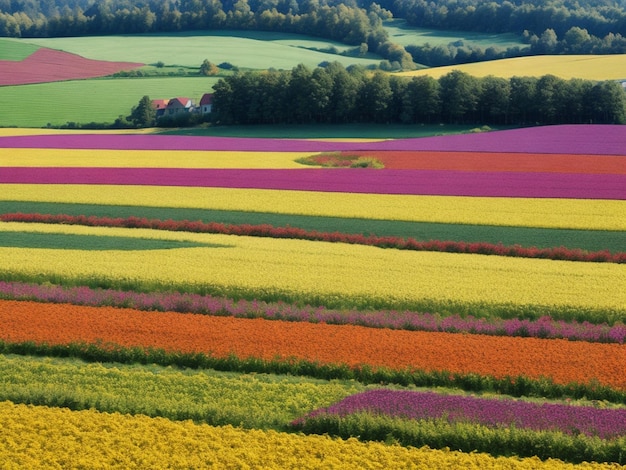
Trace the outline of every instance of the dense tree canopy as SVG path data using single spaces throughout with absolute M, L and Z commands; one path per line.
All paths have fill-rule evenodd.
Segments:
M 362 122 L 385 123 L 469 123 L 503 125 L 578 123 L 626 123 L 626 93 L 617 82 L 594 82 L 577 79 L 565 80 L 552 75 L 540 77 L 516 77 L 509 79 L 493 77 L 477 78 L 460 71 L 453 71 L 437 80 L 427 76 L 405 77 L 377 72 L 371 73 L 359 67 L 345 68 L 337 62 L 311 70 L 301 64 L 290 71 L 260 72 L 241 72 L 222 79 L 214 86 L 214 121 L 221 124 L 332 123 Z

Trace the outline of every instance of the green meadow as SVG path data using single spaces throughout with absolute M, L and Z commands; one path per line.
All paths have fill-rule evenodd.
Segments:
M 499 34 L 492 34 L 463 31 L 437 30 L 430 28 L 417 28 L 408 25 L 405 20 L 399 19 L 385 21 L 384 25 L 391 41 L 402 46 L 407 46 L 411 45 L 420 46 L 428 43 L 432 46 L 441 45 L 447 45 L 461 40 L 466 45 L 471 45 L 478 46 L 482 48 L 494 47 L 504 49 L 517 46 L 522 47 L 526 47 L 519 36 L 511 33 Z
M 283 125 L 279 126 L 271 125 L 237 126 L 202 126 L 191 128 L 181 128 L 156 131 L 161 134 L 231 137 L 286 138 L 305 139 L 323 138 L 328 139 L 391 139 L 421 137 L 476 132 L 480 130 L 474 125 L 467 125 L 437 124 L 427 125 L 421 124 L 417 125 L 389 124 L 383 125 L 367 123 L 356 123 L 354 124 L 319 124 L 309 125 L 303 124 Z M 497 128 L 503 129 L 504 125 Z
M 34 52 L 39 48 L 37 45 L 31 44 L 14 39 L 6 38 L 0 38 L 0 60 L 20 61 L 24 59 Z
M 380 56 L 371 54 L 366 57 L 351 57 L 328 52 L 332 49 L 338 52 L 347 51 L 353 47 L 338 42 L 301 35 L 281 33 L 250 31 L 201 31 L 180 33 L 86 37 L 21 39 L 23 42 L 77 54 L 87 58 L 100 60 L 138 62 L 149 64 L 161 62 L 167 65 L 198 67 L 206 59 L 216 64 L 227 62 L 241 68 L 262 69 L 271 68 L 289 70 L 301 63 L 313 68 L 325 61 L 337 61 L 346 66 L 357 64 L 365 66 L 376 65 L 382 60 Z
M 162 78 L 129 78 L 80 80 L 39 84 L 0 87 L 0 100 L 5 108 L 0 116 L 0 127 L 45 127 L 49 124 L 56 126 L 69 122 L 84 123 L 96 122 L 101 123 L 112 123 L 121 115 L 126 116 L 130 114 L 132 107 L 138 103 L 142 96 L 147 95 L 154 99 L 171 98 L 177 96 L 185 96 L 198 101 L 204 93 L 212 92 L 213 85 L 218 81 L 217 77 L 166 77 Z

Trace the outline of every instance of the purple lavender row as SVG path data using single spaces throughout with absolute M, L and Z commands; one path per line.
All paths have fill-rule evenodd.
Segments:
M 445 332 L 466 332 L 476 334 L 557 338 L 595 342 L 626 343 L 626 325 L 619 324 L 613 325 L 558 321 L 545 316 L 537 320 L 507 319 L 479 319 L 471 316 L 463 317 L 457 315 L 442 317 L 438 314 L 403 311 L 342 311 L 310 306 L 301 307 L 281 302 L 271 303 L 260 301 L 235 300 L 187 293 L 140 293 L 107 289 L 93 289 L 85 286 L 71 287 L 0 281 L 0 298 L 74 304 L 78 305 L 127 307 L 145 310 L 168 311 L 241 317 L 258 317 L 294 321 L 325 322 L 335 324 L 350 324 L 370 327 Z
M 329 414 L 341 416 L 362 412 L 414 420 L 445 419 L 449 422 L 468 422 L 493 427 L 514 427 L 539 431 L 559 431 L 570 435 L 581 434 L 608 439 L 626 435 L 626 408 L 604 409 L 595 407 L 548 403 L 536 403 L 510 399 L 491 399 L 457 395 L 446 395 L 432 392 L 403 391 L 379 389 L 352 395 L 329 407 L 318 409 L 295 421 L 296 425 L 316 416 Z
M 626 200 L 626 174 L 597 174 L 505 172 L 475 172 L 443 170 L 312 169 L 232 169 L 108 168 L 6 167 L 0 169 L 0 183 L 47 184 L 82 184 L 180 186 L 289 190 L 382 194 L 474 196 L 491 197 L 521 197 Z
M 626 129 L 619 125 L 561 125 L 535 127 L 471 134 L 388 140 L 372 142 L 338 142 L 289 139 L 214 137 L 130 134 L 113 135 L 109 134 L 82 134 L 15 136 L 0 137 L 0 148 L 62 148 L 150 150 L 220 150 L 243 151 L 283 151 L 316 152 L 349 150 L 422 150 L 445 151 L 559 153 L 602 155 L 626 155 Z

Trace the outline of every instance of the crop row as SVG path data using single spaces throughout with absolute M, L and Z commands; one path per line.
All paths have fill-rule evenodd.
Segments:
M 538 403 L 507 399 L 492 399 L 469 396 L 442 394 L 433 392 L 379 389 L 375 389 L 351 395 L 330 406 L 312 411 L 307 415 L 296 420 L 293 424 L 300 427 L 310 419 L 325 415 L 335 415 L 342 417 L 359 413 L 405 418 L 413 420 L 446 420 L 451 423 L 466 422 L 493 427 L 528 429 L 539 431 L 555 431 L 570 435 L 596 436 L 602 439 L 611 439 L 626 435 L 626 409 L 612 409 L 589 406 L 576 406 L 544 402 Z
M 0 147 L 13 148 L 107 149 L 118 150 L 155 150 L 274 151 L 314 152 L 353 151 L 444 151 L 463 152 L 469 149 L 476 152 L 539 153 L 598 155 L 624 155 L 626 139 L 621 125 L 560 125 L 556 126 L 539 126 L 513 129 L 504 131 L 375 141 L 359 141 L 355 142 L 264 138 L 236 138 L 207 136 L 108 134 L 56 134 L 42 133 L 38 135 L 9 135 L 0 139 Z
M 626 200 L 626 174 L 597 174 L 538 172 L 490 172 L 443 170 L 378 170 L 374 169 L 342 170 L 324 168 L 318 169 L 252 169 L 174 168 L 42 167 L 35 169 L 31 167 L 9 167 L 0 177 L 0 184 L 139 185 L 177 187 L 245 188 L 254 189 L 379 194 L 525 198 L 554 198 Z
M 66 409 L 28 406 L 2 402 L 0 406 L 0 464 L 8 470 L 23 468 L 39 468 L 44 465 L 61 467 L 109 468 L 115 466 L 129 469 L 142 468 L 213 468 L 218 462 L 221 468 L 316 469 L 321 467 L 348 468 L 361 468 L 444 469 L 451 468 L 484 469 L 500 469 L 504 467 L 517 470 L 534 469 L 606 469 L 615 467 L 609 464 L 587 463 L 575 465 L 552 459 L 543 462 L 537 458 L 495 457 L 482 453 L 464 453 L 445 450 L 433 450 L 426 447 L 417 449 L 379 443 L 362 443 L 355 439 L 334 439 L 327 436 L 308 436 L 271 431 L 245 430 L 230 426 L 216 427 L 194 424 L 190 421 L 175 422 L 160 418 L 101 413 L 92 410 L 72 411 Z
M 560 247 L 549 248 L 523 247 L 519 245 L 507 246 L 482 242 L 443 241 L 437 240 L 421 241 L 411 238 L 354 234 L 335 232 L 322 232 L 294 227 L 277 227 L 267 224 L 258 225 L 244 224 L 239 225 L 185 220 L 161 220 L 136 217 L 118 218 L 87 216 L 75 216 L 64 214 L 39 214 L 5 213 L 0 215 L 0 221 L 112 227 L 145 228 L 161 230 L 263 237 L 276 238 L 286 238 L 355 244 L 416 251 L 430 251 L 460 253 L 469 253 L 515 257 L 553 259 L 558 260 L 626 263 L 626 252 L 612 253 L 607 250 L 596 252 L 587 252 L 583 250 Z
M 161 349 L 167 352 L 209 355 L 216 358 L 234 357 L 285 363 L 303 361 L 316 365 L 345 366 L 351 368 L 386 369 L 408 373 L 412 371 L 441 372 L 453 379 L 452 374 L 473 374 L 516 382 L 520 376 L 535 380 L 549 379 L 553 384 L 568 386 L 576 383 L 591 387 L 595 385 L 622 390 L 626 389 L 626 378 L 623 374 L 623 365 L 626 361 L 625 345 L 579 342 L 571 342 L 566 340 L 492 336 L 366 328 L 361 326 L 319 324 L 185 314 L 170 312 L 156 313 L 139 310 L 2 300 L 0 304 L 0 339 L 7 343 L 31 343 L 63 346 L 78 343 Z
M 519 153 L 458 151 L 454 152 L 437 151 L 365 151 L 355 152 L 343 151 L 336 154 L 338 158 L 349 156 L 356 158 L 370 158 L 380 162 L 387 169 L 415 169 L 473 171 L 500 171 L 549 172 L 572 173 L 590 173 L 625 174 L 626 170 L 622 156 L 610 155 L 592 155 Z M 308 157 L 311 162 L 323 161 L 327 154 L 319 154 Z
M 422 222 L 592 230 L 626 230 L 626 222 L 622 214 L 626 213 L 626 201 L 616 200 L 587 200 L 573 199 L 431 196 L 337 193 L 314 191 L 291 191 L 255 189 L 141 186 L 122 186 L 108 187 L 106 192 L 100 185 L 60 185 L 12 184 L 3 186 L 2 200 L 9 201 L 45 202 L 112 205 L 123 206 L 131 202 L 136 206 L 154 206 L 157 201 L 159 206 L 173 208 L 189 208 L 299 215 Z
M 462 317 L 458 314 L 447 316 L 437 314 L 405 311 L 369 311 L 328 309 L 324 307 L 301 306 L 279 302 L 249 301 L 178 292 L 146 292 L 142 293 L 109 289 L 95 289 L 85 286 L 69 287 L 0 281 L 0 298 L 11 300 L 23 300 L 93 306 L 109 306 L 154 311 L 165 311 L 251 318 L 263 318 L 271 320 L 306 321 L 315 323 L 348 324 L 370 327 L 428 331 L 467 333 L 504 336 L 527 336 L 541 338 L 561 338 L 594 342 L 626 343 L 626 326 L 619 322 L 614 325 L 559 321 L 546 316 L 532 320 L 516 318 L 509 319 L 493 318 L 488 319 L 471 316 Z
M 460 241 L 468 243 L 485 243 L 544 248 L 563 247 L 591 252 L 599 251 L 622 252 L 625 248 L 624 233 L 619 231 L 558 229 L 544 228 L 435 223 L 356 218 L 352 217 L 344 218 L 256 212 L 125 205 L 121 206 L 94 204 L 30 202 L 26 201 L 0 201 L 0 214 L 45 214 L 127 219 L 136 217 L 174 221 L 197 221 L 205 223 L 221 223 L 227 225 L 270 225 L 283 228 L 294 227 L 313 232 L 335 232 L 383 237 L 412 238 L 422 240 L 443 240 Z
M 478 316 L 523 317 L 526 310 L 535 309 L 556 319 L 613 323 L 622 318 L 626 293 L 623 289 L 625 265 L 610 263 L 581 263 L 535 259 L 511 258 L 466 254 L 389 250 L 359 245 L 337 244 L 300 240 L 159 231 L 141 229 L 10 223 L 0 224 L 0 233 L 5 237 L 13 237 L 9 246 L 0 248 L 3 263 L 1 276 L 5 280 L 33 281 L 142 291 L 175 290 L 220 296 L 327 306 L 331 308 L 387 309 L 474 314 Z M 83 249 L 59 249 L 65 235 L 69 244 L 81 244 Z
M 417 447 L 425 445 L 440 448 L 446 446 L 466 452 L 487 452 L 493 455 L 512 455 L 525 457 L 534 456 L 542 459 L 557 458 L 577 463 L 593 461 L 598 462 L 611 462 L 617 465 L 625 462 L 623 450 L 626 443 L 626 437 L 604 440 L 582 434 L 574 435 L 566 434 L 559 431 L 537 431 L 519 428 L 515 426 L 492 427 L 465 421 L 451 422 L 445 418 L 435 419 L 414 420 L 358 412 L 344 416 L 332 414 L 322 414 L 310 419 L 297 428 L 307 433 L 324 434 L 346 438 L 358 436 L 360 440 L 384 440 Z
M 60 149 L 30 148 L 0 148 L 1 163 L 2 167 L 50 167 L 61 168 L 66 167 L 163 168 L 306 168 L 295 162 L 296 159 L 306 157 L 310 153 L 302 152 L 252 151 L 217 151 L 207 150 L 203 151 L 165 150 L 134 150 Z

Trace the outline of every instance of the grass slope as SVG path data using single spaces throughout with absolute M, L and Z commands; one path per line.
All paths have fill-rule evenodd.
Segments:
M 565 79 L 576 78 L 591 80 L 615 80 L 626 79 L 626 53 L 616 55 L 578 55 L 536 56 L 516 58 L 450 66 L 438 67 L 407 72 L 398 72 L 399 76 L 421 76 L 426 75 L 438 78 L 454 70 L 460 70 L 474 76 L 481 77 L 492 75 L 505 78 L 516 76 L 540 76 L 551 74 Z
M 98 205 L 0 201 L 0 213 L 10 213 L 14 212 L 80 215 L 91 215 L 103 217 L 144 217 L 149 219 L 174 220 L 186 220 L 232 224 L 269 224 L 277 227 L 286 226 L 329 232 L 358 233 L 366 235 L 412 237 L 421 240 L 433 239 L 472 242 L 502 243 L 508 245 L 535 246 L 541 248 L 563 246 L 591 251 L 609 250 L 613 252 L 626 250 L 626 235 L 620 231 L 550 229 L 431 223 L 373 220 L 353 218 L 303 216 L 255 212 L 208 210 L 197 209 Z
M 37 50 L 39 46 L 14 39 L 4 38 L 0 38 L 0 60 L 15 61 L 21 61 Z
M 468 133 L 476 129 L 476 125 L 413 125 L 391 124 L 382 126 L 375 124 L 317 124 L 315 125 L 289 125 L 217 126 L 180 129 L 157 130 L 156 133 L 168 135 L 182 135 L 236 137 L 273 138 L 320 139 L 394 139 Z
M 70 122 L 86 123 L 93 122 L 106 122 L 111 123 L 120 115 L 126 116 L 145 94 L 154 99 L 185 96 L 199 100 L 203 93 L 212 92 L 212 87 L 219 79 L 212 77 L 173 77 L 167 78 L 133 79 L 104 79 L 84 80 L 28 85 L 0 87 L 0 100 L 3 104 L 4 109 L 0 119 L 0 126 L 35 127 L 44 127 L 49 123 L 53 125 L 60 125 Z
M 404 19 L 394 19 L 384 22 L 384 28 L 389 34 L 390 41 L 403 46 L 416 45 L 420 46 L 428 43 L 433 46 L 438 45 L 447 45 L 454 42 L 461 41 L 466 45 L 478 46 L 482 48 L 494 47 L 504 49 L 515 46 L 526 47 L 527 45 L 522 42 L 519 36 L 511 33 L 501 34 L 493 34 L 464 31 L 438 30 L 430 28 L 418 28 L 408 25 Z
M 339 61 L 345 65 L 358 64 L 366 66 L 379 63 L 382 57 L 370 55 L 365 58 L 348 57 L 321 51 L 334 47 L 339 51 L 350 49 L 346 45 L 331 41 L 302 35 L 252 31 L 201 31 L 180 33 L 141 35 L 35 39 L 23 39 L 24 42 L 75 53 L 91 59 L 153 63 L 161 61 L 168 65 L 175 65 L 199 67 L 203 60 L 207 59 L 216 64 L 228 62 L 241 68 L 266 69 L 270 68 L 283 69 L 290 69 L 301 63 L 313 68 L 323 61 Z

